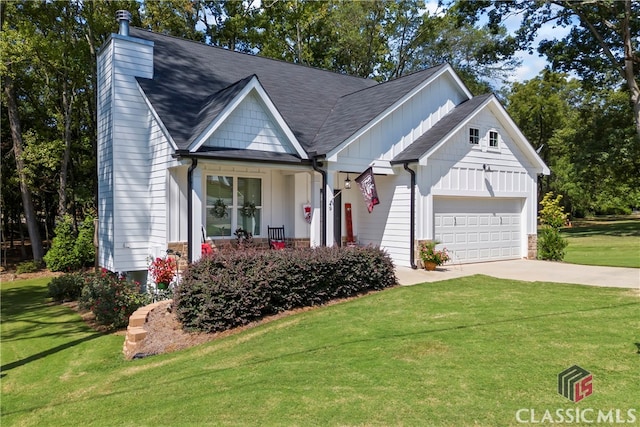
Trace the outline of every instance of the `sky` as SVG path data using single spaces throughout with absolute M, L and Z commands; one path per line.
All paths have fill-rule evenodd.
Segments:
M 569 32 L 568 28 L 556 27 L 551 23 L 541 26 L 533 45 L 533 53 L 530 54 L 526 51 L 519 51 L 515 56 L 523 62 L 516 70 L 509 82 L 523 82 L 531 79 L 537 76 L 545 67 L 548 63 L 545 57 L 539 55 L 536 50 L 539 41 L 546 39 L 561 38 Z M 513 33 L 519 28 L 521 16 L 515 15 L 504 21 L 508 32 Z M 432 14 L 444 13 L 442 9 L 438 8 L 438 0 L 425 0 L 425 8 Z

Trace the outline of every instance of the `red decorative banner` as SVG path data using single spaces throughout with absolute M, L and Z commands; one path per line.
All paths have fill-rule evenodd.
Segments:
M 362 193 L 369 212 L 370 214 L 372 211 L 374 206 L 380 203 L 379 200 L 375 184 L 374 175 L 371 167 L 370 167 L 355 179 Z

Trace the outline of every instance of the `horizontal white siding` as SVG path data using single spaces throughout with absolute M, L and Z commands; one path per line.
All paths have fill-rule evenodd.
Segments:
M 295 153 L 295 149 L 288 142 L 279 126 L 267 111 L 266 107 L 254 93 L 250 93 L 226 119 L 206 142 L 205 146 L 214 147 L 244 149 L 284 153 Z
M 171 150 L 169 142 L 154 117 L 150 114 L 151 125 L 150 134 L 150 146 L 149 153 L 151 157 L 150 162 L 149 191 L 148 195 L 149 199 L 149 241 L 152 247 L 159 247 L 166 250 L 168 241 L 168 208 L 167 204 L 168 200 L 168 167 L 171 162 Z
M 357 234 L 359 244 L 379 246 L 389 254 L 396 265 L 409 266 L 410 254 L 410 178 L 408 174 L 404 176 L 375 176 L 376 187 L 381 204 L 375 206 L 370 214 L 365 207 L 360 207 L 357 211 Z M 358 203 L 365 205 L 363 198 Z
M 97 232 L 99 241 L 98 261 L 100 266 L 110 270 L 114 270 L 114 237 L 113 180 L 112 119 L 112 110 L 111 106 L 113 73 L 112 68 L 112 45 L 108 44 L 100 54 L 97 61 L 97 147 L 98 203 L 98 228 Z
M 168 216 L 169 232 L 167 237 L 169 242 L 186 242 L 188 239 L 188 232 L 187 228 L 188 220 L 188 198 L 187 193 L 188 183 L 187 179 L 188 171 L 188 167 L 171 168 L 169 172 L 168 197 Z
M 145 42 L 137 42 L 133 39 L 120 36 L 112 36 L 111 48 L 113 52 L 113 96 L 111 101 L 112 121 L 113 179 L 113 206 L 114 232 L 112 237 L 114 250 L 114 259 L 113 270 L 120 271 L 146 270 L 150 242 L 157 234 L 151 232 L 151 217 L 156 219 L 157 211 L 152 216 L 149 211 L 154 197 L 157 193 L 157 189 L 151 185 L 152 175 L 157 178 L 157 171 L 153 170 L 151 144 L 160 144 L 150 112 L 141 94 L 135 77 L 151 78 L 153 74 L 153 46 Z M 164 222 L 164 226 L 160 233 L 166 230 L 166 214 L 160 214 L 158 222 Z

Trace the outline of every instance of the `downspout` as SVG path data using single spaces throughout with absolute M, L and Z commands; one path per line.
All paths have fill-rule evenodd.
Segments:
M 415 253 L 414 255 L 415 237 L 415 192 L 416 178 L 415 171 L 409 168 L 407 161 L 403 165 L 404 169 L 410 173 L 411 177 L 410 182 L 411 182 L 410 211 L 410 265 L 412 269 L 417 269 L 417 265 L 415 263 Z
M 188 170 L 188 243 L 187 241 L 188 249 L 188 261 L 190 265 L 193 261 L 193 235 L 192 231 L 193 227 L 193 219 L 192 215 L 193 211 L 192 203 L 193 199 L 192 193 L 193 189 L 193 172 L 197 166 L 197 158 L 191 158 L 191 164 Z
M 326 196 L 325 194 L 327 182 L 327 172 L 319 167 L 318 164 L 317 157 L 312 157 L 312 166 L 315 171 L 321 174 L 322 178 L 322 185 L 321 194 L 322 198 L 321 209 L 321 246 L 326 247 L 326 232 L 327 228 L 326 219 L 327 215 L 326 208 Z

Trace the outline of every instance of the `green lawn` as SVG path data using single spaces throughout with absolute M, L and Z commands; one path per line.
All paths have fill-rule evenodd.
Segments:
M 528 283 L 475 276 L 466 278 L 387 290 L 351 301 L 298 314 L 188 350 L 127 362 L 121 356 L 123 336 L 97 334 L 83 324 L 78 315 L 63 306 L 45 304 L 46 288 L 44 279 L 2 283 L 2 380 L 1 426 L 73 426 L 330 425 L 501 426 L 516 425 L 516 410 L 531 407 L 541 416 L 545 410 L 585 408 L 635 410 L 639 413 L 640 319 L 640 296 L 637 291 L 544 283 Z M 593 373 L 594 394 L 576 404 L 557 394 L 557 374 L 575 363 Z
M 628 220 L 600 220 L 575 222 L 573 228 L 563 228 L 562 235 L 569 241 L 564 261 L 575 264 L 626 267 L 640 268 L 640 219 L 632 219 Z

